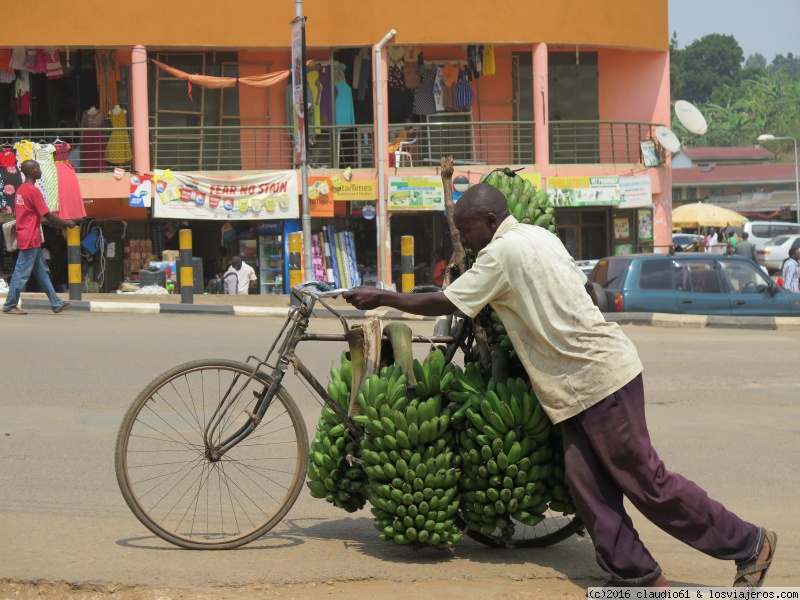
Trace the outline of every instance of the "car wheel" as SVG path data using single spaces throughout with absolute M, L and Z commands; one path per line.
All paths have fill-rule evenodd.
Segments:
M 604 288 L 599 284 L 595 282 L 592 282 L 593 287 L 598 300 L 598 307 L 601 312 L 608 312 L 608 300 Z

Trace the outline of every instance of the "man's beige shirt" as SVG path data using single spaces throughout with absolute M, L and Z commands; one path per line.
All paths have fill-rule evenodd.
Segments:
M 519 223 L 511 216 L 502 222 L 489 245 L 480 252 L 473 266 L 444 291 L 447 298 L 468 316 L 473 317 L 489 302 L 501 319 L 515 349 L 530 378 L 534 390 L 550 419 L 556 423 L 578 414 L 620 389 L 643 370 L 635 347 L 616 323 L 607 322 L 584 289 L 586 277 L 577 267 L 558 237 L 542 228 Z

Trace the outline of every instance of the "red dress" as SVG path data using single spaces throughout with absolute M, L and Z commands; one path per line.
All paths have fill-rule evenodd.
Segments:
M 58 176 L 59 209 L 55 213 L 63 219 L 78 219 L 86 217 L 86 212 L 80 187 L 76 172 L 68 160 L 69 143 L 64 142 L 55 142 L 54 158 Z
M 82 136 L 81 171 L 87 173 L 104 172 L 106 167 L 105 158 L 105 135 L 102 129 L 103 121 L 103 115 L 98 109 L 93 116 L 88 110 L 83 113 L 81 124 L 82 128 L 98 129 L 95 131 L 84 131 Z

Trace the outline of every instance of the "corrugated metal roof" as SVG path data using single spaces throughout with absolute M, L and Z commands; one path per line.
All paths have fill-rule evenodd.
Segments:
M 682 148 L 681 152 L 694 161 L 701 160 L 732 160 L 736 159 L 759 160 L 773 160 L 774 154 L 764 147 L 758 146 L 740 146 L 738 147 L 696 147 L 698 148 L 686 147 Z
M 722 185 L 780 183 L 795 182 L 795 163 L 765 163 L 763 164 L 731 165 L 711 165 L 704 167 L 695 167 L 672 170 L 672 187 L 691 187 L 711 185 L 717 186 Z

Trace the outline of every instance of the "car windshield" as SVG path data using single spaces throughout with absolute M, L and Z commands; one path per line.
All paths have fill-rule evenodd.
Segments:
M 593 270 L 591 280 L 606 289 L 620 289 L 622 284 L 623 277 L 630 260 L 620 259 L 601 259 L 597 264 Z

